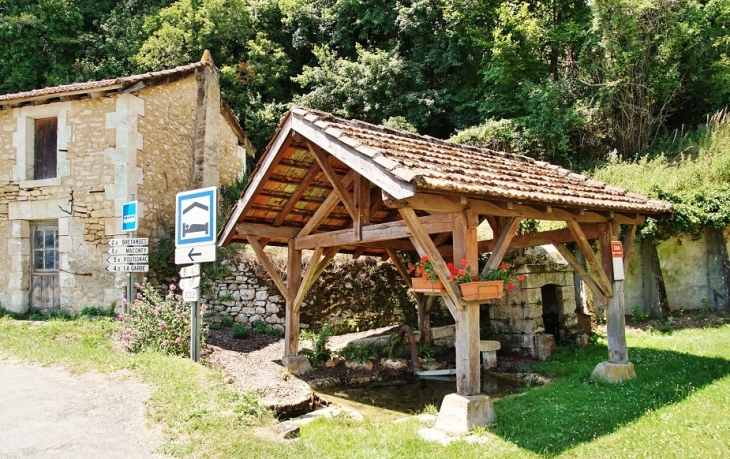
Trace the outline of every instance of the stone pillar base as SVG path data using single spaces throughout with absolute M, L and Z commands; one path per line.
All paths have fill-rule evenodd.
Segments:
M 445 396 L 435 425 L 435 429 L 449 433 L 459 434 L 468 432 L 478 426 L 485 426 L 494 422 L 496 418 L 496 414 L 490 397 L 485 395 L 463 396 L 456 394 L 450 394 Z
M 612 383 L 620 383 L 632 379 L 636 377 L 635 369 L 633 364 L 629 362 L 621 364 L 605 361 L 598 364 L 591 375 L 591 380 Z
M 309 361 L 306 356 L 302 355 L 290 355 L 282 357 L 282 363 L 292 375 L 299 375 L 309 373 L 312 369 L 311 365 Z

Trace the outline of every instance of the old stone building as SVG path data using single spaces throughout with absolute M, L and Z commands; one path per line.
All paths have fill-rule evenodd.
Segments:
M 246 155 L 253 155 L 253 148 L 227 105 L 221 100 L 217 70 L 207 50 L 201 61 L 167 70 L 113 79 L 65 85 L 0 96 L 0 258 L 4 265 L 0 273 L 0 307 L 19 312 L 31 307 L 76 310 L 88 306 L 108 306 L 124 297 L 125 275 L 105 271 L 107 240 L 121 235 L 122 205 L 134 194 L 139 202 L 139 237 L 150 237 L 151 245 L 174 229 L 175 194 L 185 190 L 231 183 L 244 172 Z

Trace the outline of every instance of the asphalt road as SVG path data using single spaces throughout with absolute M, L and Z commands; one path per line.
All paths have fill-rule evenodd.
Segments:
M 0 359 L 0 458 L 72 458 L 76 459 L 93 458 L 113 459 L 118 458 L 162 458 L 167 456 L 152 453 L 162 442 L 161 431 L 147 427 L 144 404 L 149 395 L 149 388 L 138 380 L 122 373 L 73 375 L 58 367 L 42 367 Z

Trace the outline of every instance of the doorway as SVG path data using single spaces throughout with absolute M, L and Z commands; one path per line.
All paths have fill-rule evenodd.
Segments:
M 41 310 L 56 309 L 60 308 L 59 260 L 58 237 L 58 224 L 40 223 L 31 225 L 31 273 L 30 306 Z
M 541 286 L 542 308 L 543 312 L 542 315 L 545 333 L 553 335 L 556 344 L 560 342 L 560 329 L 557 285 L 551 284 Z

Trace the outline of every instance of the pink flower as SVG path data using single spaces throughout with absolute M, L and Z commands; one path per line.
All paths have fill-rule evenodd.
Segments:
M 142 299 L 142 295 L 138 293 L 136 296 L 136 298 L 141 300 Z
M 168 340 L 164 340 L 162 343 L 163 346 L 168 346 L 169 342 Z
M 104 338 L 108 339 L 109 337 L 110 339 L 110 334 L 108 333 L 107 332 L 104 336 Z
M 175 341 L 176 344 L 180 344 L 181 342 L 181 338 L 179 337 L 177 337 Z
M 142 286 L 138 283 L 135 283 L 134 285 L 135 289 L 139 290 L 141 287 Z
M 146 283 L 148 279 L 147 277 L 143 277 L 143 283 Z
M 166 330 L 167 327 L 164 321 L 160 321 L 158 324 L 158 327 L 163 330 Z
M 155 312 L 159 314 L 162 310 L 162 308 L 161 307 L 157 307 L 155 310 Z
M 127 302 L 126 298 L 122 298 L 121 301 L 124 306 L 125 304 L 126 306 Z
M 173 284 L 170 284 L 169 286 L 169 290 L 175 290 L 176 288 L 177 287 Z

